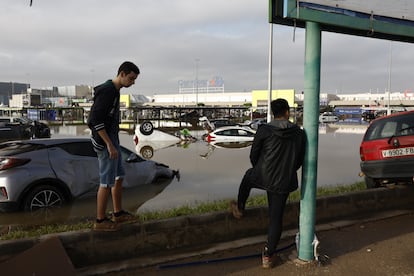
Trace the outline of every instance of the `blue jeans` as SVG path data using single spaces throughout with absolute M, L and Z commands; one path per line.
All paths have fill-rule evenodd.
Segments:
M 109 153 L 106 147 L 101 151 L 94 149 L 97 153 L 99 164 L 100 186 L 106 188 L 115 186 L 115 179 L 121 179 L 124 177 L 125 173 L 122 163 L 122 157 L 120 148 L 120 144 L 114 144 L 118 151 L 118 159 L 109 159 Z

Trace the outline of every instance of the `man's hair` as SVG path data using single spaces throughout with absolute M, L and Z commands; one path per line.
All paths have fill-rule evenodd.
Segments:
M 288 103 L 285 99 L 279 98 L 277 99 L 272 101 L 271 104 L 271 109 L 273 114 L 275 118 L 281 117 L 285 115 L 286 111 L 289 111 L 290 108 Z
M 118 75 L 122 72 L 123 72 L 127 75 L 132 72 L 136 73 L 137 75 L 140 74 L 140 71 L 138 67 L 133 63 L 129 61 L 124 61 L 120 66 L 118 70 Z

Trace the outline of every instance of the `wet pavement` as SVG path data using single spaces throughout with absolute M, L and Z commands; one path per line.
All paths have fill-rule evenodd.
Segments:
M 260 251 L 263 245 L 264 236 L 223 244 L 218 244 L 208 250 L 176 253 L 176 255 L 163 256 L 160 252 L 159 256 L 149 256 L 144 259 L 137 259 L 110 265 L 112 270 L 117 266 L 120 271 L 109 273 L 98 268 L 83 271 L 80 275 L 88 275 L 99 274 L 124 276 L 129 275 L 270 275 L 335 275 L 339 276 L 356 275 L 414 275 L 414 263 L 412 259 L 414 255 L 414 211 L 393 211 L 372 216 L 364 220 L 352 221 L 340 221 L 327 225 L 318 225 L 316 233 L 320 242 L 319 256 L 320 262 L 304 263 L 298 262 L 296 247 L 291 245 L 294 241 L 294 232 L 285 232 L 279 247 L 289 247 L 279 253 L 281 260 L 276 267 L 264 270 L 261 266 Z

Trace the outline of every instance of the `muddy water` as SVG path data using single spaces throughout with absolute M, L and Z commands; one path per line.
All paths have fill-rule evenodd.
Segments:
M 230 145 L 212 145 L 200 140 L 196 142 L 182 145 L 152 145 L 153 153 L 151 160 L 163 163 L 174 169 L 179 169 L 181 175 L 180 182 L 176 179 L 167 182 L 141 187 L 126 195 L 124 205 L 128 210 L 136 212 L 162 209 L 184 205 L 190 205 L 205 201 L 234 198 L 237 196 L 238 186 L 245 171 L 250 167 L 249 160 L 250 144 Z M 354 128 L 347 127 L 343 129 L 324 126 L 320 128 L 319 143 L 318 172 L 318 186 L 330 186 L 351 184 L 362 179 L 358 175 L 359 171 L 359 146 L 365 129 L 358 126 Z M 92 195 L 84 199 L 78 200 L 72 205 L 46 217 L 48 221 L 74 219 L 81 217 L 94 217 L 96 198 Z M 0 225 L 39 222 L 39 217 L 24 214 L 0 214 Z M 61 127 L 53 130 L 52 137 L 88 136 L 85 125 L 75 127 Z M 143 148 L 134 146 L 132 135 L 123 132 L 120 136 L 122 145 L 134 151 L 139 151 Z M 191 133 L 200 139 L 203 133 Z M 264 191 L 253 190 L 252 194 L 260 194 Z
M 236 198 L 239 184 L 246 169 L 250 167 L 249 158 L 250 146 L 235 148 L 215 147 L 199 140 L 184 147 L 173 146 L 155 151 L 152 160 L 158 161 L 167 164 L 172 168 L 181 170 L 181 182 L 174 181 L 161 193 L 156 197 L 148 201 L 142 206 L 141 210 L 161 209 L 184 204 L 191 204 L 203 201 L 210 201 L 218 199 Z M 359 147 L 362 137 L 362 133 L 321 133 L 319 137 L 318 177 L 317 186 L 330 186 L 351 184 L 362 179 L 358 176 L 359 170 Z M 252 194 L 262 193 L 262 191 L 254 190 Z M 299 178 L 302 172 L 298 172 Z

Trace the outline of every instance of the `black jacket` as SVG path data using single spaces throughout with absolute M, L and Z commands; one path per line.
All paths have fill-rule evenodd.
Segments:
M 298 188 L 297 170 L 302 166 L 305 152 L 306 141 L 304 132 L 301 128 L 287 120 L 275 120 L 267 124 L 261 124 L 255 135 L 250 154 L 250 160 L 253 166 L 252 171 L 252 180 L 260 187 L 268 191 L 278 193 L 290 193 Z
M 108 80 L 108 81 L 94 88 L 94 95 L 93 102 L 88 119 L 88 125 L 92 132 L 92 136 L 91 139 L 94 147 L 99 150 L 103 150 L 106 146 L 104 142 L 97 132 L 104 128 L 111 140 L 117 139 L 119 130 L 119 115 L 120 109 L 119 105 L 120 93 L 115 87 L 112 80 Z

